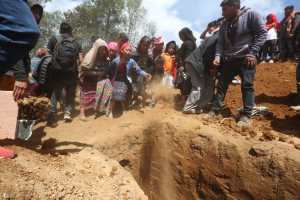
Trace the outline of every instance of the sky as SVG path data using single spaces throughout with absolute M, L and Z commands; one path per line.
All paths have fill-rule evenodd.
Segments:
M 157 35 L 162 36 L 166 42 L 167 41 L 174 40 L 179 41 L 178 32 L 185 27 L 192 29 L 196 37 L 199 38 L 200 33 L 204 30 L 207 24 L 211 21 L 220 17 L 221 13 L 220 4 L 221 0 L 143 0 L 143 5 L 147 11 L 147 18 L 155 23 L 157 27 Z M 264 17 L 270 13 L 275 13 L 280 19 L 282 16 L 284 7 L 292 4 L 300 11 L 300 0 L 241 0 L 243 5 L 251 8 L 259 12 Z M 46 11 L 54 11 L 58 10 L 65 11 L 71 9 L 80 4 L 84 0 L 52 0 L 52 2 L 46 5 Z

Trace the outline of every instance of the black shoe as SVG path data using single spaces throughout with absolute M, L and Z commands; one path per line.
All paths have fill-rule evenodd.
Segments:
M 56 126 L 57 124 L 57 118 L 55 113 L 50 113 L 48 116 L 47 121 L 47 125 L 50 126 Z

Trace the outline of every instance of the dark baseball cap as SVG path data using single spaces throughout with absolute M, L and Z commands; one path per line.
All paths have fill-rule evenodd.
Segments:
M 241 4 L 240 0 L 223 0 L 220 6 L 222 7 L 226 5 L 240 5 Z

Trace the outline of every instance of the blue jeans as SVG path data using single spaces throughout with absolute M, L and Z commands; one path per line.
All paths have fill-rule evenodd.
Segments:
M 8 71 L 14 65 L 20 60 L 34 47 L 38 40 L 40 33 L 38 26 L 36 22 L 26 1 L 22 0 L 1 0 L 0 3 L 0 75 Z
M 64 112 L 67 113 L 72 114 L 73 111 L 75 106 L 76 85 L 77 84 L 69 84 L 61 83 L 60 85 L 56 85 L 53 89 L 53 92 L 51 98 L 51 113 L 57 113 L 57 104 L 59 100 L 61 104 L 64 108 Z
M 212 111 L 220 112 L 225 105 L 224 102 L 228 88 L 235 76 L 239 75 L 242 80 L 241 91 L 242 89 L 242 96 L 244 107 L 243 114 L 249 117 L 251 117 L 253 109 L 255 105 L 254 83 L 253 85 L 256 72 L 256 67 L 248 68 L 245 63 L 244 59 L 235 59 L 224 63 L 220 71 L 220 77 L 218 78 L 217 91 L 213 99 Z

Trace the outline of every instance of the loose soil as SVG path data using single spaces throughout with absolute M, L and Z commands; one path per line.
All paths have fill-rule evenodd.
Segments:
M 295 86 L 295 64 L 289 63 L 280 64 L 260 64 L 257 69 L 256 88 L 256 105 L 267 106 L 272 113 L 264 117 L 255 117 L 252 128 L 242 128 L 237 126 L 235 120 L 238 108 L 242 105 L 240 86 L 231 86 L 226 99 L 228 107 L 228 114 L 225 119 L 211 120 L 202 115 L 184 115 L 179 110 L 181 104 L 176 92 L 158 87 L 155 92 L 158 103 L 155 108 L 148 108 L 138 111 L 129 111 L 119 118 L 109 119 L 102 117 L 95 120 L 91 115 L 87 122 L 82 122 L 76 117 L 72 123 L 66 124 L 62 122 L 55 128 L 46 127 L 45 123 L 39 123 L 36 127 L 33 138 L 26 142 L 16 141 L 1 141 L 1 145 L 13 149 L 19 154 L 15 160 L 0 160 L 0 199 L 137 199 L 164 200 L 236 199 L 247 200 L 275 199 L 300 200 L 300 156 L 298 148 L 300 143 L 300 115 L 290 110 L 289 106 L 293 105 Z

